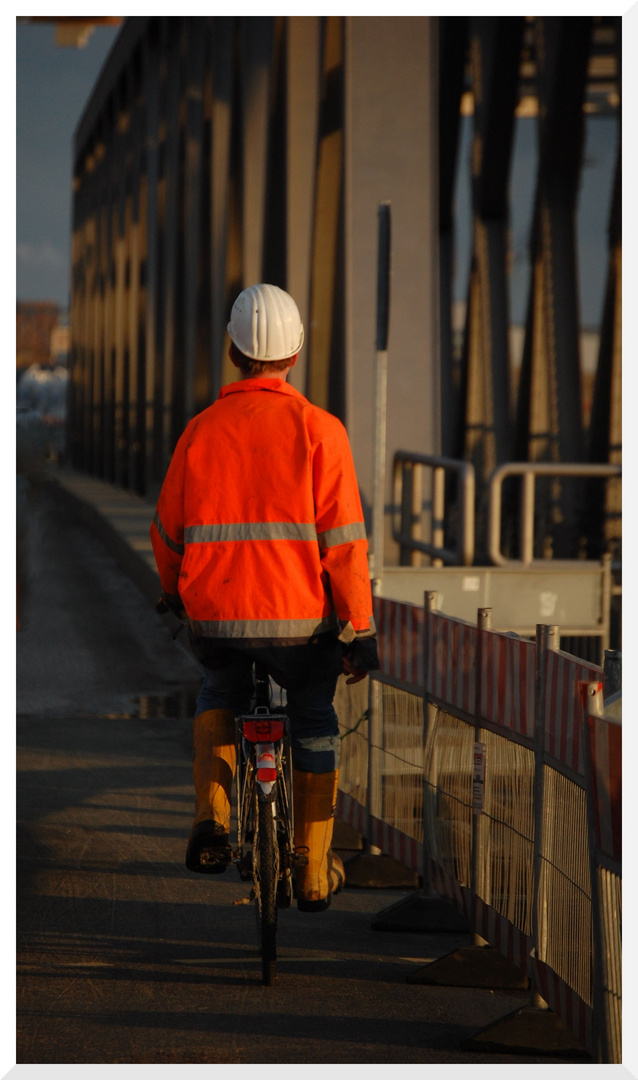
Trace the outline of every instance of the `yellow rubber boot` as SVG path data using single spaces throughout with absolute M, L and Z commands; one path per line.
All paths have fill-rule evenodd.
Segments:
M 193 776 L 195 791 L 195 816 L 189 839 L 186 856 L 186 867 L 196 872 L 218 873 L 223 871 L 230 860 L 231 855 L 228 843 L 230 827 L 230 802 L 231 788 L 236 766 L 235 717 L 233 711 L 222 709 L 212 709 L 204 712 L 195 717 L 193 728 Z M 208 862 L 199 861 L 203 848 L 209 852 Z
M 329 906 L 331 894 L 339 891 L 345 882 L 345 871 L 341 859 L 331 851 L 338 780 L 338 771 L 318 774 L 293 770 L 294 826 L 294 837 L 295 849 L 302 854 L 307 854 L 308 865 L 296 867 L 296 893 L 299 910 L 307 911 L 323 911 Z

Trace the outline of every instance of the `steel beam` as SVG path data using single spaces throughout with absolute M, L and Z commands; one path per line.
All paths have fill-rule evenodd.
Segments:
M 439 19 L 439 75 L 438 136 L 439 162 L 438 185 L 440 292 L 441 406 L 441 452 L 450 457 L 462 457 L 464 448 L 463 432 L 461 425 L 462 401 L 454 366 L 455 362 L 452 327 L 454 244 L 454 198 L 457 169 L 462 96 L 464 88 L 466 58 L 469 38 L 469 19 L 465 17 L 447 17 Z
M 343 93 L 344 25 L 342 16 L 323 16 L 322 20 L 319 122 L 313 224 L 310 309 L 306 392 L 312 402 L 324 408 L 330 408 L 331 367 L 343 354 L 341 297 L 336 284 L 343 276 L 338 262 L 343 258 L 342 237 L 343 143 Z
M 621 227 L 621 193 L 622 149 L 619 141 L 614 190 L 609 225 L 609 253 L 606 292 L 600 338 L 600 345 L 589 433 L 589 460 L 619 465 L 622 461 L 622 250 Z M 603 485 L 590 485 L 585 516 L 592 557 L 606 551 L 611 551 L 618 560 L 621 552 L 621 536 L 622 488 L 620 480 L 615 479 Z
M 575 214 L 583 144 L 583 102 L 591 37 L 591 19 L 582 17 L 540 17 L 536 19 L 536 53 L 539 108 L 539 167 L 531 250 L 533 268 L 530 316 L 528 322 L 525 361 L 532 369 L 521 380 L 521 394 L 527 386 L 531 392 L 528 427 L 528 459 L 573 462 L 583 461 L 575 227 Z M 578 551 L 578 491 L 575 482 L 570 485 L 550 483 L 543 501 L 547 511 L 546 535 L 551 546 L 543 553 L 574 558 Z
M 145 158 L 146 140 L 147 106 L 143 76 L 145 72 L 142 41 L 133 55 L 131 78 L 131 159 L 130 163 L 131 233 L 129 252 L 129 276 L 126 317 L 126 347 L 128 351 L 128 399 L 127 440 L 123 451 L 126 461 L 127 487 L 138 493 L 144 493 L 144 456 L 145 349 L 144 328 L 146 300 L 147 211 L 148 181 Z
M 474 127 L 472 151 L 473 251 L 468 304 L 466 427 L 465 455 L 471 459 L 484 486 L 496 465 L 508 459 L 511 449 L 509 353 L 508 248 L 508 183 L 518 86 L 518 77 L 524 20 L 518 17 L 474 17 L 470 19 L 471 35 L 470 51 L 474 114 Z
M 229 311 L 230 291 L 239 284 L 241 270 L 230 243 L 231 233 L 230 219 L 231 209 L 231 142 L 233 118 L 233 109 L 237 110 L 237 103 L 233 100 L 237 23 L 236 17 L 219 17 L 211 21 L 211 144 L 210 167 L 208 179 L 210 198 L 211 307 L 210 340 L 211 362 L 211 398 L 217 397 L 223 381 L 227 337 L 226 332 Z
M 183 366 L 179 377 L 183 390 L 181 403 L 182 413 L 178 425 L 182 431 L 193 415 L 207 404 L 209 395 L 205 370 L 201 373 L 200 337 L 199 333 L 202 310 L 200 293 L 203 270 L 201 257 L 202 245 L 203 194 L 202 189 L 205 128 L 204 123 L 204 71 L 206 38 L 205 29 L 206 19 L 186 18 L 184 22 L 184 82 L 182 90 L 183 187 L 183 263 L 179 268 L 184 284 L 182 299 L 183 323 Z
M 162 106 L 166 77 L 165 65 L 160 58 L 162 35 L 161 21 L 157 18 L 151 24 L 149 33 L 142 40 L 143 83 L 146 100 L 144 139 L 144 180 L 146 192 L 144 216 L 146 239 L 145 268 L 145 304 L 141 331 L 144 342 L 143 371 L 140 380 L 140 392 L 143 420 L 140 438 L 142 445 L 143 472 L 142 491 L 152 498 L 157 494 L 162 476 L 162 373 L 163 287 L 162 265 L 165 188 L 164 168 L 165 149 Z
M 242 155 L 243 166 L 242 173 L 242 288 L 261 281 L 264 255 L 265 196 L 268 172 L 268 139 L 272 89 L 272 67 L 274 43 L 274 16 L 255 16 L 243 18 L 241 22 L 241 65 Z
M 164 149 L 165 163 L 164 198 L 162 210 L 163 232 L 162 257 L 162 294 L 163 334 L 161 340 L 162 357 L 161 422 L 161 462 L 165 471 L 184 424 L 184 386 L 182 377 L 184 360 L 183 269 L 184 247 L 183 223 L 184 165 L 183 123 L 184 119 L 183 96 L 184 32 L 181 18 L 169 17 L 162 50 L 167 64 L 165 111 L 163 117 Z
M 310 328 L 310 272 L 312 257 L 314 188 L 319 107 L 320 16 L 292 16 L 287 19 L 286 49 L 287 105 L 286 201 L 287 213 L 286 242 L 286 288 L 297 301 L 308 339 Z M 306 389 L 309 346 L 301 350 L 297 364 L 289 375 L 290 383 L 303 393 Z

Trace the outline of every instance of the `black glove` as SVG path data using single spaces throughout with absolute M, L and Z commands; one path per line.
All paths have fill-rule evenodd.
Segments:
M 358 637 L 343 647 L 343 651 L 344 659 L 348 660 L 352 667 L 360 671 L 372 671 L 380 669 L 380 662 L 378 652 L 376 636 Z
M 170 610 L 174 615 L 183 620 L 187 617 L 180 597 L 176 596 L 163 594 L 158 601 L 156 607 L 158 613 L 163 614 Z

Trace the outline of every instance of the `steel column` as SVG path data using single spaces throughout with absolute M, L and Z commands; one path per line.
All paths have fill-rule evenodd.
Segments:
M 296 300 L 308 337 L 310 330 L 310 276 L 313 224 L 313 204 L 319 105 L 320 16 L 292 16 L 287 19 L 286 49 L 287 79 L 287 144 L 286 165 L 287 169 L 286 288 Z M 303 393 L 307 382 L 309 348 L 305 346 L 289 376 L 290 383 Z
M 583 461 L 575 227 L 575 213 L 583 143 L 583 101 L 591 39 L 591 19 L 582 17 L 540 17 L 536 19 L 536 52 L 539 107 L 539 168 L 532 242 L 533 289 L 525 359 L 532 369 L 520 386 L 532 383 L 528 449 L 530 460 Z M 554 556 L 573 557 L 577 554 L 578 527 L 577 492 L 573 486 L 551 484 L 544 501 L 548 509 L 547 533 Z
M 331 408 L 331 370 L 335 357 L 340 357 L 343 351 L 342 334 L 342 300 L 337 285 L 344 277 L 339 263 L 343 257 L 342 234 L 343 156 L 343 91 L 344 31 L 343 18 L 339 16 L 323 16 L 322 23 L 319 124 L 313 222 L 313 239 L 311 281 L 310 320 L 308 346 L 312 360 L 307 371 L 306 393 L 314 403 L 324 408 Z

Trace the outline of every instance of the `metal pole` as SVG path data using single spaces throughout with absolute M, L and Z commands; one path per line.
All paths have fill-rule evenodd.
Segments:
M 433 471 L 433 493 L 432 497 L 433 511 L 433 525 L 432 529 L 433 543 L 436 547 L 443 549 L 445 542 L 444 527 L 445 505 L 445 469 L 436 467 Z M 431 564 L 435 567 L 439 567 L 443 566 L 443 559 L 438 558 L 434 558 Z
M 545 711 L 545 660 L 548 649 L 558 650 L 560 643 L 560 626 L 538 624 L 536 628 L 535 673 L 535 736 L 534 740 L 535 760 L 534 783 L 534 851 L 532 915 L 532 934 L 536 959 L 542 961 L 546 953 L 546 900 L 543 896 L 541 905 L 542 838 L 544 807 L 544 733 Z M 547 1004 L 534 988 L 534 979 L 530 978 L 532 988 L 529 1002 L 534 1008 L 547 1010 Z
M 604 654 L 603 677 L 604 693 L 604 697 L 607 698 L 621 690 L 622 684 L 622 654 L 620 650 L 610 650 L 606 649 Z
M 425 670 L 424 675 L 425 688 L 424 695 L 424 749 L 426 748 L 429 734 L 430 718 L 430 710 L 429 697 L 432 688 L 430 679 L 431 665 L 429 652 L 431 645 L 431 612 L 438 609 L 438 594 L 434 591 L 425 591 L 424 596 L 424 611 L 425 615 L 424 636 L 424 648 L 425 652 L 424 663 Z M 423 794 L 423 886 L 425 895 L 434 895 L 435 891 L 430 880 L 430 856 L 435 854 L 428 850 L 428 838 L 430 834 L 430 823 L 428 819 L 432 804 L 431 789 L 438 781 L 438 767 L 436 761 L 434 767 L 429 774 L 425 772 L 426 761 L 424 757 Z
M 373 495 L 373 591 L 378 595 L 383 575 L 385 518 L 386 430 L 387 420 L 387 354 L 389 319 L 390 243 L 390 202 L 379 204 L 378 211 L 377 315 L 375 393 L 375 449 Z
M 604 713 L 603 695 L 597 682 L 588 682 L 581 697 L 584 756 L 585 760 L 586 793 L 590 870 L 591 905 L 593 938 L 593 1006 L 594 1050 L 596 1063 L 607 1063 L 611 1061 L 605 999 L 605 948 L 597 853 L 594 802 L 592 795 L 592 768 L 590 734 L 590 718 L 602 718 Z
M 368 758 L 367 824 L 367 855 L 381 855 L 381 849 L 370 842 L 371 830 L 371 816 L 382 821 L 382 804 L 383 796 L 381 784 L 380 763 L 380 750 L 383 731 L 383 685 L 371 675 L 369 682 Z
M 479 874 L 484 862 L 484 831 L 481 820 L 483 808 L 485 755 L 485 746 L 480 740 L 481 727 L 480 723 L 483 669 L 482 659 L 483 653 L 483 632 L 492 628 L 492 608 L 478 608 L 477 619 L 476 651 L 475 664 L 475 698 L 474 707 L 475 725 L 473 767 L 472 843 L 471 858 L 471 892 L 474 897 L 479 893 Z M 483 946 L 487 943 L 482 937 L 473 932 L 473 946 Z M 486 903 L 490 902 L 491 897 L 483 897 Z
M 534 517 L 535 495 L 535 476 L 533 472 L 525 472 L 523 479 L 523 487 L 521 501 L 521 560 L 525 565 L 529 565 L 533 562 L 534 554 Z

